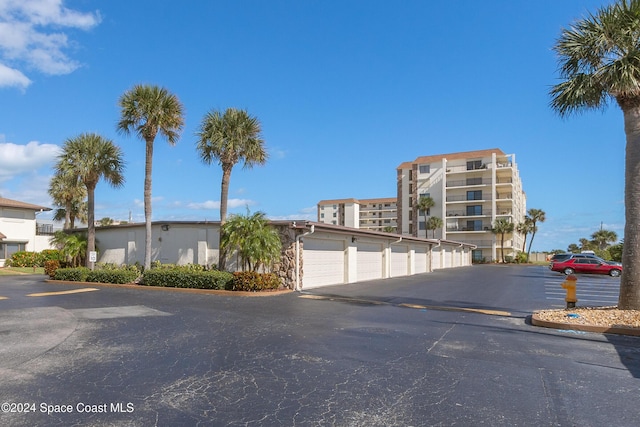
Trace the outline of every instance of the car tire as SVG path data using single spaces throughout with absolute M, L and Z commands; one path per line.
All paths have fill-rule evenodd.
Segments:
M 566 275 L 570 275 L 575 273 L 574 269 L 570 268 L 565 268 L 563 271 L 564 274 Z
M 617 269 L 612 269 L 611 271 L 610 269 L 609 275 L 612 277 L 619 277 L 621 275 L 621 271 Z

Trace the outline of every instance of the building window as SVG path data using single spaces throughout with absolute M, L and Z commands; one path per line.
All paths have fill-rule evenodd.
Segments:
M 426 174 L 430 173 L 430 165 L 419 165 L 419 172 L 422 174 Z
M 324 217 L 324 213 L 320 213 L 322 214 L 320 216 L 322 220 Z
M 482 206 L 480 205 L 472 205 L 466 207 L 466 215 L 469 216 L 475 216 L 482 215 Z
M 472 250 L 472 261 L 475 262 L 482 262 L 484 258 L 483 258 L 482 254 L 482 250 L 478 250 L 476 249 L 477 250 Z
M 467 178 L 466 181 L 466 185 L 481 185 L 482 183 L 482 178 L 480 177 L 475 177 L 471 178 Z
M 482 161 L 480 160 L 476 160 L 472 161 L 468 161 L 467 164 L 467 170 L 475 170 L 482 169 Z
M 470 220 L 472 221 L 467 221 L 467 226 L 465 231 L 482 231 L 482 221 L 480 220 Z
M 333 214 L 334 219 L 336 216 L 337 218 L 337 214 L 335 211 Z
M 481 190 L 476 190 L 478 191 L 467 191 L 467 200 L 481 200 L 483 199 Z
M 0 259 L 9 259 L 15 253 L 21 251 L 25 251 L 25 243 L 6 242 L 4 243 L 0 243 Z

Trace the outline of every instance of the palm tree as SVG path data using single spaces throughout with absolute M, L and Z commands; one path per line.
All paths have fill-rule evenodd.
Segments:
M 420 196 L 416 204 L 418 211 L 423 213 L 425 217 L 425 238 L 428 238 L 427 234 L 428 228 L 426 222 L 426 218 L 430 213 L 430 209 L 435 206 L 435 201 L 429 196 Z
M 55 204 L 63 208 L 57 209 L 54 215 L 54 220 L 60 220 L 64 219 L 64 229 L 74 228 L 75 220 L 79 214 L 78 209 L 82 204 L 87 195 L 86 188 L 76 175 L 68 175 L 56 174 L 50 181 L 48 192 Z
M 277 231 L 269 225 L 264 213 L 258 211 L 251 216 L 248 211 L 246 216 L 242 215 L 231 215 L 229 221 L 225 222 L 222 245 L 225 249 L 225 254 L 235 250 L 241 258 L 243 269 L 251 271 L 256 271 L 262 267 L 269 268 L 281 257 L 281 252 L 282 244 Z
M 100 179 L 104 179 L 108 183 L 114 187 L 121 187 L 124 182 L 123 172 L 124 166 L 121 149 L 111 141 L 95 133 L 85 133 L 65 141 L 56 166 L 56 173 L 67 175 L 75 175 L 86 187 L 88 199 L 88 223 L 87 246 L 87 261 L 90 252 L 95 251 L 95 227 L 94 214 L 95 206 L 94 195 L 96 186 Z
M 525 253 L 526 247 L 527 235 L 532 233 L 533 229 L 533 224 L 531 219 L 529 216 L 525 216 L 524 222 L 520 223 L 516 225 L 516 231 L 524 236 L 522 249 L 522 253 Z
M 86 257 L 88 242 L 86 235 L 77 233 L 69 234 L 60 230 L 55 232 L 53 236 L 50 239 L 50 243 L 57 248 L 67 261 L 67 263 L 73 267 L 79 266 Z
M 531 229 L 531 238 L 528 249 L 527 254 L 527 260 L 531 259 L 530 258 L 530 254 L 532 245 L 535 235 L 538 230 L 537 224 L 538 222 L 543 223 L 546 219 L 546 214 L 543 210 L 531 208 L 527 212 L 530 223 Z
M 505 235 L 514 232 L 515 224 L 504 218 L 500 218 L 496 220 L 492 229 L 492 233 L 501 235 L 501 253 L 502 263 L 505 263 L 504 248 L 504 243 Z
M 439 217 L 434 216 L 429 218 L 426 222 L 426 229 L 428 230 L 432 230 L 432 238 L 435 238 L 435 230 L 442 228 L 443 224 L 443 220 Z
M 559 59 L 561 82 L 551 88 L 551 107 L 563 117 L 571 114 L 590 109 L 601 110 L 614 100 L 623 112 L 626 139 L 625 172 L 625 222 L 623 258 L 624 271 L 621 278 L 618 309 L 640 309 L 640 93 L 640 18 L 640 0 L 619 0 L 572 24 L 570 28 L 563 30 L 554 47 Z
M 166 89 L 151 85 L 136 85 L 131 89 L 125 92 L 119 99 L 119 105 L 121 109 L 121 118 L 117 125 L 117 130 L 122 133 L 128 135 L 133 132 L 146 142 L 144 194 L 145 230 L 145 251 L 144 268 L 148 270 L 151 266 L 151 254 L 152 232 L 151 228 L 152 212 L 151 200 L 152 188 L 152 165 L 154 140 L 158 134 L 165 137 L 170 145 L 174 145 L 177 141 L 184 126 L 183 107 L 178 98 Z
M 616 242 L 618 238 L 617 234 L 613 231 L 605 230 L 601 229 L 593 233 L 591 237 L 594 244 L 597 245 L 598 249 L 603 250 L 607 248 L 610 243 Z
M 219 269 L 224 270 L 226 256 L 223 249 L 222 242 L 224 238 L 224 225 L 226 221 L 229 185 L 232 168 L 238 163 L 242 161 L 245 168 L 250 168 L 255 164 L 261 165 L 265 163 L 268 157 L 261 134 L 261 125 L 257 118 L 249 115 L 246 111 L 233 108 L 229 108 L 223 113 L 213 110 L 205 115 L 197 133 L 198 138 L 197 149 L 203 162 L 210 165 L 216 159 L 221 166 L 223 172 L 221 185 L 220 218 L 221 223 Z

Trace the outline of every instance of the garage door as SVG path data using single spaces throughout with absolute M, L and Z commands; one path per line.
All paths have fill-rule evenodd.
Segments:
M 439 248 L 434 248 L 432 251 L 432 269 L 434 270 L 442 268 L 441 263 L 441 253 L 442 247 L 437 247 Z
M 428 261 L 427 252 L 426 248 L 415 248 L 414 253 L 414 270 L 416 274 L 428 272 Z
M 372 243 L 358 242 L 357 247 L 357 280 L 360 281 L 377 279 L 382 278 L 383 269 L 382 256 L 382 245 Z
M 444 259 L 443 267 L 446 268 L 451 268 L 453 265 L 453 260 L 451 248 L 445 248 L 443 253 Z
M 305 237 L 303 245 L 303 264 L 302 287 L 305 289 L 335 284 L 340 284 L 344 283 L 345 272 L 344 251 L 344 242 L 340 240 L 316 239 Z
M 408 247 L 404 246 L 393 245 L 391 248 L 391 277 L 406 276 L 408 273 Z

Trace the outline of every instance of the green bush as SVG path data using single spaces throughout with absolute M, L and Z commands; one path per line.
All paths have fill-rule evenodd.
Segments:
M 231 290 L 236 291 L 257 291 L 278 289 L 280 286 L 280 279 L 273 273 L 260 273 L 249 271 L 244 272 L 239 272 L 233 273 L 233 281 Z
M 22 251 L 18 251 L 13 254 L 10 259 L 5 262 L 6 265 L 12 267 L 33 267 L 40 266 L 42 257 L 39 253 L 34 252 Z
M 173 268 L 155 268 L 144 271 L 142 284 L 151 286 L 170 287 L 203 289 L 226 289 L 230 287 L 233 280 L 233 275 L 227 272 L 213 271 L 194 271 L 182 266 L 178 266 Z
M 43 264 L 43 266 L 46 261 L 63 261 L 64 257 L 60 251 L 61 250 L 55 249 L 46 249 L 40 252 L 40 253 Z
M 125 284 L 134 282 L 138 278 L 139 274 L 136 269 L 120 268 L 122 269 L 97 269 L 89 272 L 85 281 L 90 282 L 121 284 Z
M 85 267 L 79 267 L 75 268 L 60 268 L 55 271 L 54 280 L 72 281 L 86 281 L 88 275 L 91 270 Z

